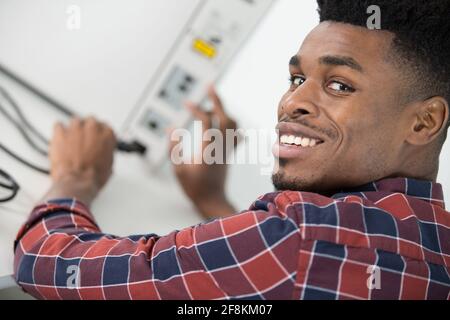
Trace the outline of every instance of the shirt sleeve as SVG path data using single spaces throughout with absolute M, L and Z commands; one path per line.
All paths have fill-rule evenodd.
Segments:
M 283 299 L 291 298 L 295 280 L 296 258 L 291 254 L 299 250 L 300 236 L 297 224 L 293 219 L 270 205 L 243 212 L 227 218 L 207 222 L 162 236 L 153 234 L 118 237 L 101 232 L 88 208 L 74 199 L 59 199 L 37 206 L 32 212 L 28 220 L 20 230 L 14 245 L 15 249 L 14 269 L 16 282 L 27 292 L 36 298 L 47 299 L 226 299 L 235 298 L 268 299 L 275 297 Z

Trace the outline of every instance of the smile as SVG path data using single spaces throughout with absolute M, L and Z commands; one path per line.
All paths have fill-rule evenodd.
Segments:
M 309 127 L 294 123 L 280 122 L 277 127 L 279 138 L 273 149 L 273 153 L 276 158 L 285 159 L 306 159 L 309 155 L 323 144 L 324 144 L 325 140 Z
M 279 140 L 280 144 L 284 145 L 288 145 L 301 147 L 306 148 L 311 148 L 323 143 L 323 141 L 316 139 L 307 137 L 290 135 L 282 135 Z

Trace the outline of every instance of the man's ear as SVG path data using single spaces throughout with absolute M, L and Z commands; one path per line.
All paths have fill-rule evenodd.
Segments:
M 408 142 L 413 145 L 425 145 L 437 138 L 447 129 L 447 125 L 449 118 L 449 103 L 442 97 L 437 96 L 428 99 L 416 105 L 414 113 L 414 121 L 410 133 L 407 138 Z

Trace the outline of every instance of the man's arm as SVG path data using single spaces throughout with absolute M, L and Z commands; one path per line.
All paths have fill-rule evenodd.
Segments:
M 296 258 L 291 255 L 299 251 L 300 236 L 297 225 L 292 219 L 282 214 L 273 206 L 239 214 L 173 232 L 163 237 L 152 234 L 118 237 L 102 233 L 87 207 L 74 199 L 56 199 L 36 207 L 29 219 L 20 232 L 16 243 L 14 269 L 16 282 L 27 292 L 37 298 L 54 299 L 213 299 L 244 298 L 261 299 L 273 297 L 290 299 L 294 288 L 296 265 Z
M 220 131 L 222 135 L 223 149 L 223 164 L 218 163 L 210 164 L 205 163 L 204 158 L 199 165 L 195 160 L 190 163 L 174 164 L 174 171 L 183 190 L 201 215 L 206 219 L 224 217 L 234 214 L 236 210 L 230 202 L 226 195 L 225 187 L 227 174 L 227 166 L 226 162 L 227 154 L 227 144 L 237 145 L 238 139 L 233 137 L 234 141 L 227 141 L 226 130 L 237 130 L 237 123 L 225 111 L 224 107 L 213 86 L 208 87 L 208 96 L 213 106 L 211 112 L 204 111 L 199 105 L 188 103 L 187 108 L 191 113 L 195 120 L 202 122 L 203 134 L 207 130 L 212 128 L 214 120 L 216 120 L 214 128 Z M 203 156 L 203 152 L 207 148 L 209 141 L 203 142 L 201 152 L 193 157 Z M 171 141 L 170 148 L 171 153 L 178 146 L 178 141 Z
M 273 206 L 252 211 L 173 232 L 163 237 L 152 234 L 118 237 L 102 233 L 89 210 L 89 205 L 107 181 L 111 173 L 115 143 L 114 133 L 107 126 L 92 119 L 83 121 L 75 119 L 68 128 L 56 124 L 50 151 L 53 185 L 41 205 L 37 206 L 19 232 L 15 244 L 14 270 L 17 283 L 36 298 L 60 299 L 216 299 L 234 297 L 265 298 L 274 294 L 278 297 L 291 297 L 295 270 L 291 253 L 298 250 L 298 242 L 292 237 L 299 237 L 296 223 L 281 213 Z M 292 240 L 280 250 L 273 243 L 275 238 L 280 244 L 286 239 Z M 271 268 L 270 276 L 266 271 Z

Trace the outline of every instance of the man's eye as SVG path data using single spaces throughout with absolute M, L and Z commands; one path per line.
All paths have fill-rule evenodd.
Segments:
M 337 81 L 332 81 L 328 86 L 328 88 L 338 92 L 345 92 L 350 93 L 355 91 L 355 89 L 350 86 Z
M 296 75 L 292 75 L 291 77 L 290 75 L 289 81 L 291 85 L 291 86 L 295 86 L 297 87 L 303 84 L 306 80 L 304 77 Z

